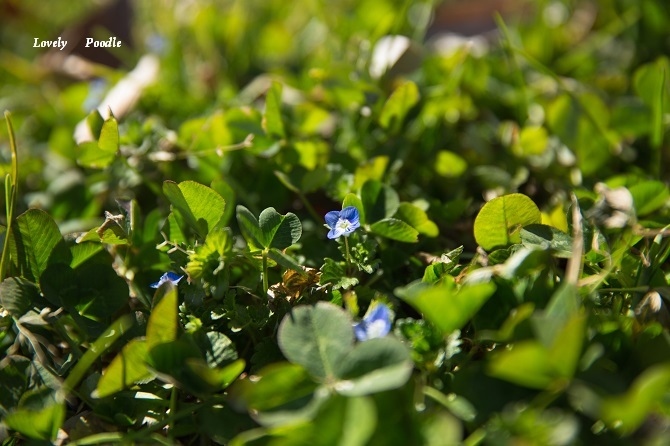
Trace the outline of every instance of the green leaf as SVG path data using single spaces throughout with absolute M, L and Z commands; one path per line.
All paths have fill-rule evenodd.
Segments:
M 474 223 L 474 235 L 477 243 L 487 251 L 521 242 L 520 231 L 524 226 L 541 223 L 541 213 L 533 201 L 528 197 L 522 194 L 515 193 L 495 198 L 485 204 L 477 216 Z
M 391 95 L 385 103 L 379 118 L 380 125 L 384 128 L 389 128 L 394 123 L 400 125 L 411 108 L 418 103 L 420 97 L 417 85 L 411 81 L 407 81 L 399 86 Z
M 63 239 L 57 225 L 47 213 L 41 210 L 35 209 L 30 209 L 17 218 L 17 223 L 19 231 L 19 235 L 17 241 L 19 252 L 25 257 L 19 260 L 29 268 L 30 273 L 25 277 L 37 280 L 47 267 L 52 254 L 59 243 L 63 243 Z
M 33 306 L 33 302 L 39 297 L 39 291 L 36 285 L 19 277 L 11 277 L 4 280 L 0 285 L 0 305 L 12 315 L 16 318 L 20 318 Z
M 409 350 L 399 340 L 390 337 L 371 339 L 358 345 L 338 362 L 335 374 L 340 380 L 334 384 L 335 391 L 346 396 L 361 396 L 398 388 L 405 384 L 411 375 L 413 368 Z
M 520 233 L 520 237 L 522 244 L 530 248 L 539 247 L 544 249 L 548 248 L 552 250 L 555 256 L 561 258 L 570 258 L 572 255 L 572 245 L 573 241 L 571 236 L 560 230 L 552 226 L 541 224 L 530 224 L 521 229 Z
M 229 145 L 233 142 L 233 138 L 230 126 L 227 120 L 227 115 L 221 109 L 207 116 L 192 119 L 184 122 L 179 128 L 179 132 L 178 140 L 181 146 L 185 147 L 189 152 L 208 151 Z
M 353 189 L 357 190 L 369 180 L 382 181 L 383 178 L 390 160 L 388 156 L 383 155 L 370 158 L 357 166 L 354 175 L 354 181 L 352 187 Z
M 437 237 L 439 234 L 439 230 L 436 224 L 428 218 L 428 216 L 424 210 L 410 203 L 404 202 L 400 204 L 395 216 L 395 218 L 402 220 L 416 229 L 420 233 L 430 237 Z
M 130 238 L 124 227 L 120 224 L 112 219 L 108 216 L 101 226 L 92 229 L 77 239 L 77 243 L 82 243 L 92 241 L 113 245 L 126 245 L 130 243 Z
M 297 193 L 301 193 L 300 188 L 298 187 L 294 184 L 293 183 L 288 175 L 280 171 L 275 170 L 274 173 L 275 175 L 279 180 L 286 188 L 292 192 Z
M 366 221 L 369 224 L 373 223 L 382 219 L 392 217 L 399 207 L 399 199 L 397 193 L 390 187 L 376 180 L 369 180 L 362 186 L 361 193 L 361 198 L 365 215 Z
M 553 294 L 545 310 L 541 313 L 535 313 L 531 319 L 539 340 L 548 348 L 560 342 L 561 334 L 564 330 L 565 325 L 572 319 L 579 314 L 581 306 L 581 300 L 576 286 L 572 284 L 563 283 Z
M 273 82 L 266 96 L 265 111 L 263 119 L 264 128 L 267 134 L 284 139 L 286 135 L 282 121 L 281 112 L 282 84 L 277 82 Z
M 303 276 L 307 276 L 307 274 L 302 266 L 298 263 L 291 257 L 278 250 L 277 248 L 271 248 L 268 253 L 268 256 L 278 264 L 287 269 L 293 270 L 297 272 Z
M 214 369 L 217 375 L 216 377 L 221 390 L 222 390 L 230 386 L 244 371 L 246 366 L 246 362 L 242 359 L 238 359 L 233 362 L 220 369 Z
M 604 422 L 614 430 L 623 434 L 629 434 L 638 429 L 651 413 L 667 396 L 667 392 L 670 385 L 670 366 L 667 362 L 649 368 L 637 377 L 626 393 L 604 399 L 601 406 L 601 415 Z
M 149 349 L 159 344 L 173 341 L 177 338 L 178 326 L 178 298 L 177 287 L 169 282 L 165 282 L 157 291 L 156 297 L 160 299 L 153 309 L 147 322 L 146 339 L 147 345 Z M 162 298 L 159 297 L 162 293 Z
M 303 366 L 315 377 L 322 380 L 334 378 L 340 360 L 352 348 L 354 336 L 352 326 L 352 321 L 346 312 L 332 304 L 324 302 L 319 302 L 314 306 L 296 306 L 291 313 L 286 315 L 279 327 L 278 336 L 279 347 L 289 361 Z
M 103 152 L 112 153 L 116 153 L 119 147 L 119 140 L 118 123 L 114 116 L 111 116 L 106 119 L 102 126 L 98 143 L 99 147 Z
M 86 142 L 79 145 L 77 160 L 80 165 L 86 167 L 102 169 L 110 165 L 115 158 L 119 147 L 119 137 L 117 120 L 111 115 L 102 125 L 98 142 Z
M 471 422 L 475 420 L 477 413 L 476 408 L 467 400 L 462 396 L 452 393 L 448 396 L 433 387 L 425 386 L 423 389 L 424 394 L 430 397 L 445 407 L 453 414 L 464 421 Z
M 110 317 L 128 304 L 129 296 L 129 290 L 127 282 L 117 274 L 110 265 L 92 263 L 83 265 L 77 269 L 76 273 L 79 296 L 75 307 L 81 315 L 95 320 L 99 320 Z
M 174 213 L 171 213 L 165 221 L 161 229 L 161 231 L 165 234 L 166 240 L 176 244 L 187 243 L 188 240 L 182 229 L 179 223 L 178 218 Z
M 141 381 L 145 381 L 153 376 L 146 365 L 146 360 L 148 352 L 148 346 L 146 340 L 133 339 L 124 346 L 120 353 L 116 356 L 105 370 L 102 376 L 98 382 L 97 389 L 95 396 L 102 398 L 118 392 L 128 387 L 133 384 Z
M 227 225 L 230 220 L 233 216 L 235 209 L 232 205 L 236 199 L 236 195 L 234 190 L 225 180 L 218 178 L 212 181 L 210 187 L 223 198 L 225 203 L 224 212 L 220 222 L 221 226 Z
M 86 121 L 92 134 L 96 140 L 99 139 L 102 128 L 105 121 L 100 112 L 96 109 L 92 110 L 86 118 Z
M 514 251 L 512 255 L 505 259 L 504 264 L 499 266 L 499 272 L 500 276 L 512 281 L 519 277 L 527 277 L 532 275 L 536 272 L 545 269 L 550 261 L 550 256 L 549 251 L 545 249 L 529 248 L 524 247 Z M 493 264 L 495 255 L 506 250 L 499 250 L 491 253 L 489 257 L 490 264 Z
M 216 192 L 212 189 L 204 185 L 191 181 L 185 181 L 178 184 L 171 181 L 165 181 L 163 184 L 163 191 L 172 205 L 173 209 L 177 211 L 192 230 L 197 234 L 199 238 L 204 239 L 209 232 L 220 226 L 225 212 L 225 200 Z
M 386 218 L 372 224 L 370 228 L 373 233 L 380 235 L 393 240 L 410 243 L 414 243 L 418 241 L 418 236 L 419 232 L 414 228 L 403 221 L 395 218 Z
M 438 152 L 435 162 L 435 170 L 438 175 L 448 178 L 457 178 L 467 171 L 467 162 L 459 155 L 450 151 L 443 150 Z
M 218 392 L 226 388 L 235 381 L 244 370 L 246 364 L 244 360 L 240 359 L 222 368 L 211 368 L 200 358 L 185 358 L 182 371 L 173 374 L 186 389 L 192 389 L 193 392 L 202 394 Z
M 582 352 L 582 348 L 585 335 L 586 317 L 582 315 L 575 315 L 566 321 L 562 329 L 555 338 L 554 342 L 549 351 L 549 358 L 556 375 L 561 378 L 567 380 L 571 379 L 574 375 Z
M 466 286 L 457 290 L 453 285 L 430 286 L 426 285 L 409 288 L 399 297 L 421 312 L 427 320 L 433 324 L 446 336 L 450 334 L 455 330 L 463 327 L 477 312 L 493 294 L 496 288 L 492 282 Z
M 193 344 L 180 339 L 175 341 L 161 343 L 150 348 L 147 358 L 147 364 L 157 377 L 166 382 L 180 386 L 186 391 L 202 397 L 208 394 L 222 390 L 224 383 L 224 378 L 218 369 L 211 369 L 200 355 L 197 349 Z M 236 363 L 235 368 L 240 367 Z
M 22 396 L 19 407 L 4 416 L 3 422 L 11 429 L 16 431 L 29 438 L 41 440 L 55 440 L 59 430 L 64 420 L 66 410 L 64 402 L 54 390 L 46 387 L 28 391 Z
M 489 364 L 488 371 L 490 375 L 530 388 L 545 389 L 557 382 L 565 383 L 573 377 L 580 358 L 585 332 L 585 324 L 586 318 L 582 315 L 576 314 L 565 321 L 557 332 L 550 347 L 538 341 L 524 341 L 513 344 L 506 350 L 495 353 Z
M 649 123 L 652 147 L 656 148 L 660 147 L 663 137 L 664 126 L 663 121 L 663 115 L 668 112 L 670 89 L 670 61 L 665 55 L 652 62 L 648 63 L 639 67 L 635 72 L 633 76 L 633 85 L 637 94 L 652 111 L 652 118 Z M 661 166 L 652 166 L 653 169 L 657 169 Z
M 341 289 L 348 289 L 358 284 L 359 280 L 354 277 L 348 277 L 346 274 L 346 264 L 343 262 L 338 262 L 329 258 L 324 258 L 324 265 L 320 268 L 321 274 L 319 284 L 322 285 L 330 284 L 334 290 Z
M 66 264 L 58 264 L 50 265 L 40 278 L 40 285 L 46 300 L 57 306 L 61 306 L 91 320 L 107 323 L 105 319 L 111 317 L 122 308 L 128 304 L 129 291 L 127 282 L 123 278 L 119 277 L 109 264 L 92 263 L 85 263 L 74 270 Z
M 361 226 L 365 225 L 366 221 L 365 214 L 365 209 L 362 201 L 357 195 L 352 193 L 348 193 L 345 197 L 342 204 L 342 210 L 346 207 L 352 206 L 356 208 L 359 212 L 359 221 Z
M 133 325 L 133 318 L 129 315 L 124 315 L 112 323 L 96 340 L 79 360 L 63 383 L 63 388 L 66 393 L 74 389 L 84 376 L 89 367 L 120 337 L 124 335 Z
M 70 251 L 72 256 L 72 259 L 70 263 L 70 267 L 74 269 L 81 265 L 85 262 L 93 257 L 104 249 L 102 244 L 98 243 L 84 242 L 80 242 L 70 247 Z
M 634 185 L 629 188 L 631 195 L 632 195 L 637 217 L 644 217 L 661 208 L 666 204 L 670 196 L 670 192 L 665 184 L 659 181 L 646 181 Z
M 294 214 L 289 212 L 285 215 L 279 214 L 274 208 L 270 207 L 261 212 L 259 219 L 259 227 L 263 235 L 263 247 L 268 248 L 275 248 L 281 250 L 285 249 L 294 244 L 299 240 L 302 234 L 302 226 L 298 217 Z
M 511 349 L 502 352 L 495 355 L 488 364 L 488 373 L 492 376 L 526 387 L 540 389 L 545 389 L 550 386 L 556 377 L 554 369 L 551 364 L 548 351 L 540 343 L 533 341 L 524 341 L 512 345 Z
M 576 154 L 578 165 L 585 176 L 593 174 L 606 165 L 610 158 L 610 142 L 607 137 L 605 126 L 608 120 L 609 110 L 598 97 L 593 94 L 584 94 L 577 98 L 565 93 L 554 100 L 547 109 L 547 123 L 554 134 L 560 138 L 562 142 Z
M 244 403 L 247 408 L 260 411 L 273 409 L 311 394 L 319 386 L 311 378 L 306 369 L 299 365 L 286 362 L 278 362 L 265 367 L 259 371 L 253 380 L 246 379 L 238 381 L 231 389 L 232 398 Z
M 209 367 L 215 367 L 222 366 L 239 358 L 235 348 L 233 341 L 224 334 L 217 331 L 211 331 L 204 334 L 199 330 L 195 339 L 200 349 L 205 355 L 205 359 Z
M 523 127 L 519 135 L 518 141 L 514 144 L 512 148 L 515 154 L 523 157 L 543 154 L 546 150 L 548 146 L 549 140 L 548 134 L 545 128 L 541 126 L 530 126 L 528 127 Z
M 28 388 L 30 371 L 33 366 L 31 361 L 27 358 L 16 355 L 6 355 L 3 359 L 3 366 L 0 370 L 0 380 L 3 384 L 3 390 L 0 394 L 0 412 L 5 413 L 17 406 L 21 397 Z
M 377 425 L 377 413 L 375 405 L 371 398 L 363 397 L 346 398 L 346 406 L 343 411 L 344 419 L 341 426 L 334 426 L 337 430 L 336 436 L 339 440 L 339 446 L 362 446 L 370 444 Z M 321 430 L 316 430 L 318 435 Z
M 265 245 L 265 237 L 262 231 L 261 231 L 259 223 L 255 216 L 245 207 L 241 205 L 237 205 L 236 211 L 237 219 L 242 233 L 247 242 L 252 250 L 255 249 L 262 249 Z

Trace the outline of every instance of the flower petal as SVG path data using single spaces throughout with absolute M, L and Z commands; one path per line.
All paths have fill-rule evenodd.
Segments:
M 390 320 L 390 310 L 385 304 L 381 303 L 377 303 L 372 309 L 364 318 L 364 319 L 368 324 L 373 322 L 377 320 Z
M 340 218 L 344 218 L 353 224 L 357 224 L 359 225 L 355 227 L 359 227 L 360 223 L 359 223 L 360 217 L 359 212 L 357 208 L 353 206 L 346 206 L 340 213 Z
M 150 285 L 151 288 L 157 288 L 159 287 L 166 282 L 170 282 L 176 285 L 178 284 L 180 280 L 185 276 L 181 276 L 173 272 L 166 272 L 161 276 L 159 281 L 151 284 Z
M 354 221 L 356 222 L 350 223 L 350 224 L 345 230 L 345 234 L 347 235 L 353 232 L 358 228 L 360 227 L 360 224 L 358 220 Z
M 340 212 L 338 211 L 330 211 L 325 215 L 325 219 L 326 223 L 331 229 L 335 227 L 340 217 Z
M 369 339 L 373 338 L 384 337 L 390 332 L 391 326 L 391 313 L 388 307 L 382 303 L 377 303 L 368 313 L 363 319 L 366 327 L 366 334 Z
M 179 283 L 180 280 L 185 276 L 181 276 L 173 272 L 168 272 L 163 275 L 163 278 L 165 278 L 175 284 Z
M 339 227 L 335 226 L 328 232 L 327 237 L 330 239 L 335 239 L 339 237 L 345 233 L 345 230 Z
M 364 322 L 360 322 L 353 325 L 354 331 L 354 333 L 358 341 L 362 342 L 367 340 L 369 338 L 368 337 L 366 329 L 365 324 Z

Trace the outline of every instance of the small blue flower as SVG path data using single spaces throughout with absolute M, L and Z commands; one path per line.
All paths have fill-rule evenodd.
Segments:
M 348 206 L 340 211 L 334 211 L 328 212 L 325 216 L 325 220 L 330 230 L 327 236 L 330 239 L 335 239 L 343 235 L 347 236 L 358 228 L 360 227 L 360 218 L 358 209 L 353 206 Z
M 354 332 L 357 339 L 362 342 L 371 339 L 384 337 L 390 332 L 391 326 L 391 313 L 388 307 L 382 303 L 377 303 L 373 308 L 369 309 L 366 315 L 361 322 L 354 324 Z
M 171 272 L 167 272 L 161 276 L 159 281 L 150 285 L 151 288 L 157 288 L 159 287 L 166 282 L 170 282 L 176 286 L 179 282 L 184 276 L 180 276 L 175 273 Z

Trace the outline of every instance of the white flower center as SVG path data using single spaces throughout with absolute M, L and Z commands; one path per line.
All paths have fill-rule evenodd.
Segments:
M 367 325 L 366 330 L 369 339 L 382 337 L 387 334 L 387 323 L 383 319 L 379 319 L 372 322 Z
M 344 219 L 339 219 L 336 225 L 337 230 L 338 229 L 347 230 L 351 225 L 351 224 L 348 220 Z

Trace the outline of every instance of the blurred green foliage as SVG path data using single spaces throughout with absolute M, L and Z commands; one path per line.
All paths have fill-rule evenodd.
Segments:
M 101 5 L 89 2 L 8 1 L 0 3 L 0 108 L 12 111 L 0 131 L 0 169 L 5 193 L 0 196 L 0 280 L 0 437 L 5 445 L 66 439 L 72 444 L 129 443 L 192 444 L 467 444 L 582 444 L 663 445 L 670 429 L 670 269 L 669 140 L 670 114 L 670 7 L 665 0 L 546 0 L 515 3 L 515 11 L 495 17 L 497 30 L 468 39 L 451 35 L 442 14 L 455 14 L 462 2 L 378 0 L 323 2 L 149 0 L 133 3 L 132 41 L 113 52 L 121 66 L 88 65 L 79 71 L 32 41 L 76 34 Z M 380 301 L 394 309 L 394 331 L 386 337 L 354 344 L 352 324 Z M 323 215 L 349 206 L 359 209 L 361 228 L 350 236 L 328 241 Z M 185 278 L 150 289 L 166 270 Z M 106 94 L 128 102 L 107 114 Z M 156 77 L 138 88 L 138 75 L 149 76 L 156 61 Z

